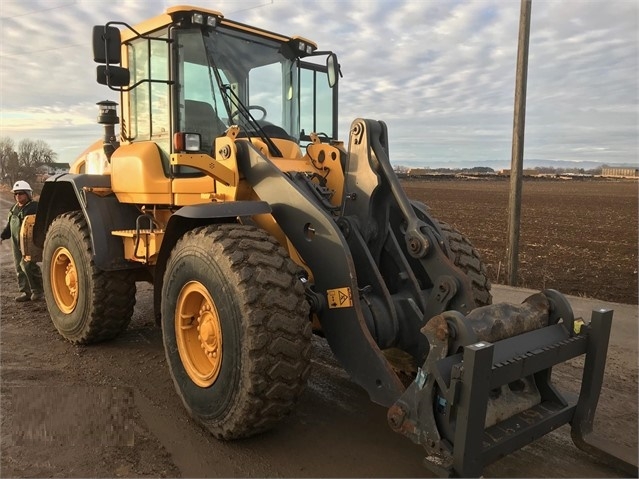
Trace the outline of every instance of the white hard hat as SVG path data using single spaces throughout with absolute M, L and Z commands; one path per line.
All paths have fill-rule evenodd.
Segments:
M 11 191 L 14 193 L 18 191 L 25 191 L 29 193 L 30 194 L 32 193 L 32 189 L 30 185 L 25 181 L 21 180 L 19 180 L 15 182 Z

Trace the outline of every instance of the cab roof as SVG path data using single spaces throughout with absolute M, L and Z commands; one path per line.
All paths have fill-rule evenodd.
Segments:
M 227 27 L 258 35 L 267 38 L 285 43 L 294 40 L 301 40 L 311 45 L 316 49 L 318 44 L 303 37 L 295 35 L 290 37 L 252 26 L 226 19 L 221 12 L 204 8 L 186 5 L 178 5 L 167 8 L 164 13 L 146 20 L 138 24 L 133 27 L 136 32 L 127 29 L 121 32 L 122 41 L 125 42 L 140 35 L 145 35 L 161 29 L 180 21 L 192 18 L 193 14 L 202 14 L 202 15 L 216 18 L 218 23 Z

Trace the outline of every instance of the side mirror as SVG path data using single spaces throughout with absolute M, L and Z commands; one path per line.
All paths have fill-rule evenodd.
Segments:
M 93 27 L 93 32 L 92 36 L 93 42 L 93 54 L 95 63 L 112 64 L 121 64 L 121 40 L 120 31 L 118 28 L 110 26 L 102 26 L 98 25 Z
M 337 61 L 337 57 L 335 53 L 330 53 L 332 54 L 328 55 L 326 63 L 329 87 L 332 88 L 336 85 L 338 79 L 339 69 L 339 65 Z
M 112 65 L 99 65 L 97 68 L 97 83 L 111 87 L 119 87 L 128 86 L 130 82 L 130 73 L 128 69 Z

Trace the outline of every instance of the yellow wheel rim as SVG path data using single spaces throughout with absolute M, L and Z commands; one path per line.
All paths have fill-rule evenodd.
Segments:
M 178 297 L 175 318 L 175 328 L 178 351 L 183 365 L 188 375 L 194 383 L 201 387 L 207 387 L 213 384 L 217 378 L 221 368 L 222 358 L 222 333 L 219 317 L 214 302 L 205 287 L 199 282 L 193 281 L 187 283 L 182 289 Z
M 53 297 L 59 309 L 66 314 L 72 313 L 78 303 L 78 277 L 76 265 L 70 252 L 65 247 L 60 247 L 55 250 L 52 258 L 50 274 Z

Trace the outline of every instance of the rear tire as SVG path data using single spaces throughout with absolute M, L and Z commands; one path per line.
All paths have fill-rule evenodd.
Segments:
M 163 281 L 161 306 L 163 338 L 167 361 L 176 389 L 189 413 L 219 439 L 232 439 L 249 436 L 269 429 L 291 410 L 303 390 L 310 371 L 311 325 L 303 285 L 297 275 L 299 269 L 276 240 L 266 232 L 255 227 L 235 224 L 221 224 L 201 227 L 185 234 L 175 247 L 168 261 Z
M 43 281 L 44 293 L 49 313 L 56 328 L 63 337 L 75 344 L 87 344 L 112 339 L 125 330 L 131 319 L 134 310 L 136 287 L 132 273 L 125 271 L 106 272 L 99 269 L 94 265 L 89 228 L 82 212 L 75 211 L 62 214 L 51 223 L 45 238 L 43 252 Z

